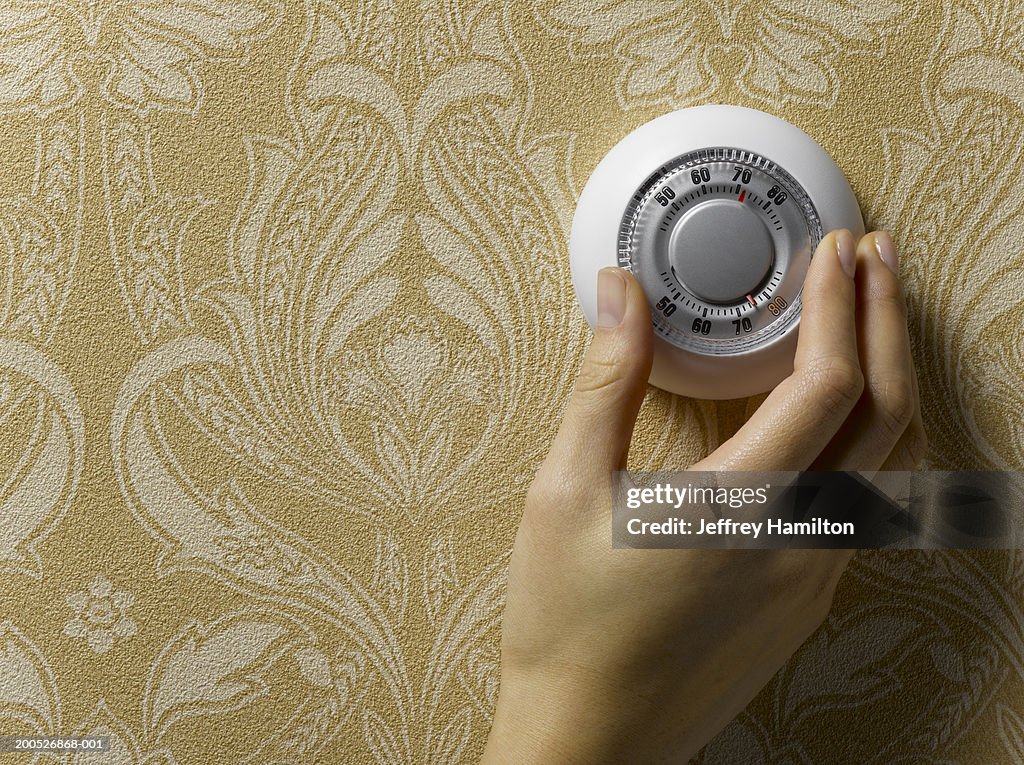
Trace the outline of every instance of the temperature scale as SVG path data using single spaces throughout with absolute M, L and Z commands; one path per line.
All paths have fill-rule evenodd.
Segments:
M 706 399 L 738 398 L 768 391 L 792 372 L 800 314 L 802 286 L 815 248 L 827 231 L 846 228 L 859 238 L 865 231 L 860 211 L 847 179 L 825 150 L 800 129 L 772 115 L 742 107 L 712 104 L 673 112 L 642 125 L 619 142 L 597 166 L 580 196 L 570 235 L 571 268 L 578 299 L 591 326 L 595 325 L 597 272 L 608 265 L 629 269 L 641 284 L 651 307 L 655 344 L 651 384 L 674 393 Z

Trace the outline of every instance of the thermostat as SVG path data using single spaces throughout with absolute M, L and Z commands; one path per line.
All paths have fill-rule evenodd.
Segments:
M 651 384 L 677 394 L 706 399 L 742 398 L 769 390 L 792 372 L 801 310 L 802 287 L 815 249 L 826 232 L 846 228 L 859 238 L 865 232 L 861 212 L 848 181 L 828 153 L 801 129 L 773 115 L 740 106 L 706 105 L 672 112 L 640 126 L 616 144 L 597 166 L 580 195 L 570 234 L 571 271 L 578 299 L 591 327 L 597 320 L 597 272 L 605 266 L 620 266 L 634 273 L 650 304 L 655 339 Z

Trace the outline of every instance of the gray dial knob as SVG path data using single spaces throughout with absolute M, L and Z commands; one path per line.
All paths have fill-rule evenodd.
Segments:
M 618 239 L 619 265 L 632 270 L 652 305 L 652 317 L 656 333 L 686 351 L 718 356 L 745 354 L 787 334 L 798 323 L 800 291 L 814 248 L 822 235 L 819 215 L 802 187 L 784 168 L 751 152 L 731 147 L 710 147 L 685 154 L 661 165 L 634 193 L 621 220 Z
M 710 303 L 725 304 L 741 302 L 763 282 L 774 260 L 773 240 L 762 220 L 749 206 L 730 199 L 714 199 L 698 205 L 687 212 L 674 227 L 669 244 L 669 260 L 676 278 L 697 297 Z

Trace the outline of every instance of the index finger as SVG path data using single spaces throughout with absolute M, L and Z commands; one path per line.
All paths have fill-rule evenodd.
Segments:
M 823 237 L 812 258 L 802 293 L 803 304 L 793 373 L 775 388 L 746 424 L 707 458 L 690 469 L 699 470 L 803 470 L 810 466 L 840 428 L 861 395 L 864 383 L 859 361 L 856 335 L 854 274 L 856 266 L 855 242 L 850 231 L 842 230 Z

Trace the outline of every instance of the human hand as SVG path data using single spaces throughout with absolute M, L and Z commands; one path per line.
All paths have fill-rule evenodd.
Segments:
M 673 550 L 611 548 L 612 472 L 625 469 L 629 445 L 651 367 L 652 339 L 650 312 L 641 288 L 627 271 L 606 268 L 599 276 L 597 326 L 557 436 L 528 493 L 511 560 L 501 642 L 501 686 L 483 763 L 684 763 L 740 712 L 827 615 L 837 580 L 854 552 L 847 550 Z M 793 374 L 781 383 L 740 430 L 691 470 L 906 470 L 921 462 L 926 446 L 895 251 L 888 233 L 871 233 L 856 244 L 848 230 L 826 235 L 813 257 L 803 291 L 803 307 Z

